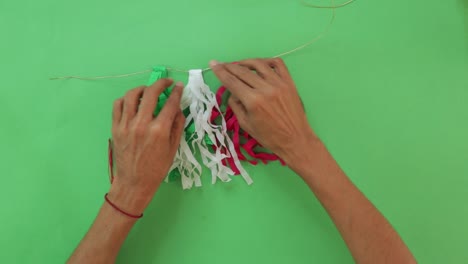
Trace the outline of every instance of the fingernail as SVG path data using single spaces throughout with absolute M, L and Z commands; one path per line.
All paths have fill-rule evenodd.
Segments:
M 209 66 L 212 68 L 220 64 L 219 61 L 215 60 L 211 60 L 209 63 Z
M 182 87 L 184 86 L 184 83 L 179 81 L 175 84 L 175 86 Z

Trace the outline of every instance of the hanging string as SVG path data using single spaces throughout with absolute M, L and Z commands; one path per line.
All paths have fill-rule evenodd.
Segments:
M 332 1 L 332 5 L 330 6 L 322 6 L 311 4 L 305 1 L 306 0 L 301 0 L 301 2 L 303 5 L 315 8 L 326 9 L 334 9 L 343 7 L 348 5 L 355 1 L 356 0 L 350 0 L 341 4 L 335 5 L 334 6 L 334 1 Z
M 313 44 L 328 34 L 335 20 L 336 16 L 336 8 L 339 8 L 345 5 L 340 5 L 339 7 L 335 7 L 334 4 L 334 0 L 332 0 L 332 5 L 331 7 L 325 6 L 316 6 L 307 4 L 304 0 L 302 0 L 302 4 L 316 8 L 332 9 L 332 15 L 330 21 L 322 32 L 314 38 L 308 42 L 291 50 L 282 53 L 272 57 L 275 58 L 279 58 L 296 52 L 306 48 Z M 354 1 L 355 0 L 349 0 L 348 4 Z
M 66 76 L 49 78 L 49 80 L 71 79 L 90 80 L 108 79 L 111 78 L 119 78 L 128 77 L 142 74 L 149 73 L 153 70 L 144 70 L 146 71 L 141 71 L 127 74 L 117 75 L 98 76 L 94 77 L 90 77 L 70 76 Z
M 113 78 L 121 78 L 139 75 L 152 72 L 152 68 L 147 70 L 141 71 L 127 74 L 115 75 L 98 76 L 94 77 L 89 77 L 73 76 L 69 76 L 57 77 L 49 78 L 49 80 L 71 79 L 90 80 L 108 79 Z M 188 73 L 188 71 L 178 69 L 174 68 L 166 67 L 168 71 Z
M 297 52 L 310 46 L 328 34 L 335 20 L 336 16 L 336 9 L 341 8 L 350 4 L 357 0 L 349 0 L 341 4 L 336 5 L 334 4 L 335 0 L 331 0 L 331 6 L 321 6 L 308 3 L 304 0 L 300 0 L 302 4 L 309 7 L 323 9 L 332 9 L 332 14 L 331 19 L 323 31 L 318 35 L 308 42 L 293 49 L 288 51 L 284 52 L 272 57 L 273 58 L 279 58 Z M 55 77 L 48 79 L 51 80 L 69 79 L 90 80 L 95 80 L 115 78 L 123 78 L 152 72 L 152 68 L 147 70 L 126 74 L 114 75 L 98 76 L 92 77 L 70 76 Z M 178 69 L 176 68 L 166 67 L 168 71 L 174 72 L 189 73 L 189 70 Z M 210 71 L 212 68 L 203 68 L 202 72 Z

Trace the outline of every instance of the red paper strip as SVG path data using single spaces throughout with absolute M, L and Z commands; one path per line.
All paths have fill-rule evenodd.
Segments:
M 240 160 L 249 162 L 254 165 L 258 164 L 258 160 L 265 164 L 270 163 L 268 162 L 279 160 L 283 166 L 285 162 L 276 155 L 272 153 L 262 152 L 254 150 L 258 147 L 262 147 L 260 143 L 245 131 L 241 130 L 238 120 L 231 108 L 228 106 L 223 116 L 225 120 L 228 133 L 232 134 L 232 140 L 237 154 Z M 223 164 L 229 163 L 229 164 L 235 175 L 239 175 L 240 173 L 231 156 L 223 160 Z M 227 89 L 223 86 L 218 89 L 216 94 L 216 98 L 218 105 L 222 105 L 222 98 Z M 211 118 L 211 122 L 214 123 L 216 118 L 222 115 L 217 109 L 213 109 Z M 246 158 L 241 149 L 243 149 L 252 159 Z M 228 151 L 225 149 L 221 149 L 221 153 L 225 154 Z M 245 141 L 245 144 L 241 144 L 241 141 Z M 216 148 L 213 145 L 213 147 L 216 152 Z

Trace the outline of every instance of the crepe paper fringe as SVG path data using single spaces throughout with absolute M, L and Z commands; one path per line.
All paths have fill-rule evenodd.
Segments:
M 243 169 L 233 143 L 227 134 L 226 122 L 223 117 L 220 125 L 211 122 L 212 112 L 215 111 L 221 112 L 215 96 L 215 95 L 205 83 L 203 77 L 201 69 L 189 71 L 189 79 L 183 94 L 181 104 L 182 109 L 189 109 L 186 119 L 185 128 L 189 127 L 192 122 L 195 126 L 195 132 L 190 140 L 192 149 L 199 151 L 204 165 L 211 170 L 213 185 L 218 179 L 224 182 L 228 182 L 231 180 L 229 176 L 234 175 L 233 171 L 223 163 L 223 159 L 230 158 L 245 181 L 249 184 L 253 182 L 247 172 Z M 189 187 L 190 181 L 195 179 L 189 177 L 185 179 Z M 210 141 L 213 145 L 206 144 Z M 205 140 L 206 137 L 210 140 Z
M 275 154 L 255 150 L 263 146 L 260 143 L 246 132 L 241 129 L 237 118 L 231 108 L 227 106 L 224 116 L 223 123 L 225 119 L 227 131 L 232 135 L 235 150 L 238 156 L 241 161 L 247 161 L 253 165 L 257 165 L 259 161 L 267 165 L 269 162 L 279 160 L 282 165 L 285 166 L 285 162 Z M 236 162 L 231 157 L 227 157 L 221 162 L 225 165 L 229 164 L 230 167 L 234 172 L 236 176 L 242 173 L 238 168 Z M 223 86 L 217 90 L 216 96 L 217 104 L 221 105 L 223 96 L 226 92 L 226 88 Z M 214 122 L 218 117 L 223 115 L 219 109 L 214 109 L 211 118 L 211 122 Z M 243 149 L 252 159 L 247 158 L 242 151 Z M 242 144 L 241 141 L 246 143 Z M 215 146 L 212 147 L 216 150 Z
M 182 135 L 180 144 L 175 156 L 172 166 L 170 169 L 171 174 L 166 177 L 166 182 L 168 182 L 172 173 L 174 176 L 174 172 L 180 176 L 181 181 L 183 189 L 191 189 L 194 184 L 197 188 L 201 186 L 201 176 L 202 170 L 201 166 L 194 156 L 186 140 L 185 131 L 183 135 Z

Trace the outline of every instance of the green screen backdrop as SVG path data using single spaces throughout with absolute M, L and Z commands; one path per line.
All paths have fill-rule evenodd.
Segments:
M 49 77 L 67 75 L 93 76 L 141 71 L 160 64 L 185 69 L 206 67 L 210 58 L 228 62 L 246 58 L 272 56 L 304 43 L 320 33 L 329 21 L 332 11 L 307 8 L 292 0 L 213 0 L 127 1 L 0 0 L 0 181 L 0 263 L 64 263 L 92 222 L 109 187 L 107 168 L 107 139 L 110 134 L 112 101 L 129 89 L 146 83 L 148 75 L 119 79 L 92 81 L 69 80 L 49 81 Z M 468 263 L 468 0 L 405 0 L 383 1 L 359 0 L 337 12 L 337 18 L 329 34 L 309 48 L 285 58 L 304 102 L 310 122 L 347 174 L 393 224 L 421 263 Z M 135 226 L 120 253 L 117 263 L 226 263 L 305 263 L 353 263 L 351 255 L 323 208 L 301 180 L 287 168 L 275 163 L 267 166 L 246 166 L 255 182 L 248 187 L 239 176 L 230 183 L 211 185 L 207 173 L 202 188 L 183 191 L 178 182 L 162 185 L 142 220 Z M 214 91 L 219 85 L 219 81 L 209 72 L 205 80 Z M 173 78 L 186 82 L 186 74 L 172 74 Z

